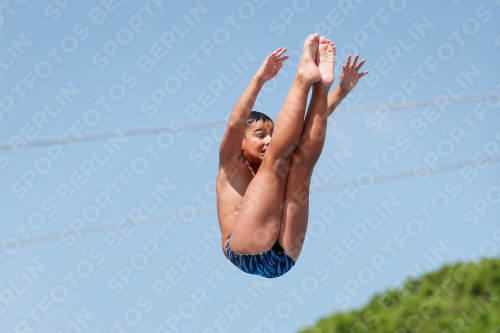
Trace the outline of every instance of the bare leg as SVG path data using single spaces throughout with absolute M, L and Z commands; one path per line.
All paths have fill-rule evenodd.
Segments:
M 335 51 L 334 43 L 322 37 L 320 41 L 318 53 L 319 59 L 318 66 L 322 74 L 322 80 L 313 86 L 313 93 L 305 121 L 302 135 L 299 144 L 295 150 L 292 157 L 285 190 L 284 208 L 278 240 L 280 244 L 291 258 L 296 261 L 300 255 L 306 232 L 308 219 L 309 197 L 309 187 L 313 169 L 323 149 L 326 132 L 328 114 L 327 105 L 328 90 L 333 82 L 333 74 Z
M 231 248 L 238 253 L 256 253 L 268 251 L 274 244 L 278 237 L 283 210 L 283 203 L 285 188 L 290 162 L 290 157 L 300 138 L 304 124 L 304 116 L 308 93 L 312 85 L 321 79 L 321 74 L 316 63 L 316 57 L 319 40 L 318 34 L 308 36 L 305 42 L 302 55 L 297 72 L 291 88 L 278 117 L 270 145 L 255 177 L 246 190 L 236 221 L 231 240 Z

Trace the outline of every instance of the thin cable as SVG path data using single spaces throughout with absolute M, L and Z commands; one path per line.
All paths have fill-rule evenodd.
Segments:
M 71 143 L 76 144 L 76 143 L 102 140 L 115 137 L 129 137 L 150 135 L 168 132 L 174 133 L 184 131 L 204 129 L 209 129 L 226 124 L 226 120 L 216 120 L 218 121 L 196 122 L 179 124 L 174 127 L 170 126 L 163 126 L 148 128 L 143 128 L 117 131 L 119 130 L 98 133 L 45 139 L 30 141 L 22 141 L 17 143 L 13 146 L 7 143 L 0 144 L 0 151 L 4 151 L 15 150 L 21 148 L 27 148 L 42 147 L 57 144 L 65 145 Z M 423 106 L 429 105 L 433 103 L 435 99 L 423 99 L 425 100 L 407 101 L 404 105 L 390 106 L 391 111 L 396 110 L 410 109 Z M 353 107 L 349 109 L 344 108 L 340 108 L 338 112 L 348 112 L 346 114 L 367 112 L 377 110 L 382 104 L 374 104 L 370 105 L 362 105 Z M 461 104 L 484 100 L 490 95 L 491 93 L 466 96 L 460 97 L 456 101 L 448 103 L 447 105 Z
M 427 99 L 411 101 L 407 101 L 404 105 L 390 106 L 390 110 L 397 110 L 414 108 L 424 106 L 430 105 L 435 103 L 435 98 L 431 99 Z M 456 100 L 452 102 L 445 103 L 442 105 L 450 106 L 450 105 L 467 103 L 485 100 L 493 92 L 488 92 L 490 93 L 472 95 L 460 97 Z M 370 105 L 363 105 L 352 107 L 349 113 L 359 113 L 372 111 L 385 104 L 372 104 Z M 339 110 L 343 111 L 342 107 Z
M 48 146 L 56 144 L 60 144 L 63 145 L 71 143 L 75 144 L 78 143 L 102 140 L 110 138 L 142 136 L 170 132 L 174 133 L 187 130 L 210 129 L 220 125 L 225 125 L 226 121 L 220 120 L 218 121 L 213 121 L 178 124 L 175 129 L 170 126 L 164 126 L 149 128 L 145 128 L 126 130 L 119 130 L 75 136 L 69 136 L 30 141 L 32 142 L 23 141 L 19 142 L 13 147 L 9 144 L 6 143 L 0 144 L 0 151 L 14 150 L 20 148 L 30 148 Z
M 396 172 L 375 176 L 373 183 L 377 183 L 390 181 L 399 179 L 415 177 L 413 170 L 402 171 Z M 453 162 L 437 165 L 435 166 L 435 170 L 429 169 L 431 174 L 432 173 L 453 170 L 458 169 L 466 165 L 478 161 L 466 160 L 461 161 Z M 348 181 L 340 182 L 331 184 L 327 184 L 322 186 L 315 187 L 315 192 L 325 192 L 339 190 L 344 188 L 350 184 L 354 183 L 355 186 L 358 187 L 356 180 L 350 180 Z M 498 162 L 500 159 L 500 154 L 490 159 L 486 164 Z
M 92 225 L 82 227 L 80 231 L 81 235 L 89 234 L 114 229 L 119 223 L 128 222 L 137 225 L 165 220 L 179 215 L 180 210 L 175 210 L 149 215 L 145 215 L 132 220 L 126 218 L 109 222 Z M 10 244 L 17 243 L 21 246 L 37 243 L 45 242 L 58 239 L 61 231 L 32 236 L 28 239 L 12 239 L 0 241 L 0 248 L 4 248 Z M 310 188 L 311 194 L 340 190 L 351 184 L 358 188 L 356 179 L 312 187 Z M 413 170 L 407 170 L 405 171 L 395 172 L 373 177 L 373 184 L 414 177 Z M 430 169 L 430 174 L 457 169 L 474 162 L 471 160 L 464 160 L 462 161 L 453 162 L 437 165 L 435 166 L 434 170 Z M 197 214 L 216 211 L 216 204 L 211 205 L 194 207 Z M 500 161 L 500 154 L 483 164 L 481 165 L 493 163 Z

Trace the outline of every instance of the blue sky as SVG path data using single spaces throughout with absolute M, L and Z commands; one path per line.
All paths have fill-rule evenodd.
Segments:
M 0 179 L 2 216 L 0 220 L 0 327 L 3 332 L 293 332 L 330 313 L 360 307 L 376 293 L 396 285 L 409 274 L 414 276 L 452 262 L 498 255 L 500 247 L 500 171 L 498 164 L 500 137 L 500 72 L 495 63 L 500 53 L 499 1 L 379 1 L 261 1 L 225 2 L 190 1 L 173 4 L 164 1 L 128 2 L 107 0 L 82 2 L 44 1 L 3 1 L 0 5 Z M 315 31 L 332 39 L 337 46 L 336 79 L 348 53 L 359 53 L 370 72 L 331 117 L 324 150 L 314 172 L 306 246 L 294 269 L 280 279 L 266 280 L 235 270 L 222 254 L 214 205 L 218 147 L 228 114 L 265 57 L 279 46 L 287 47 L 290 58 L 276 78 L 264 87 L 254 108 L 276 118 L 291 83 L 304 37 Z

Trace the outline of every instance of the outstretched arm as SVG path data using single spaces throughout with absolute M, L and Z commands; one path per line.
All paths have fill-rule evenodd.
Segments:
M 257 97 L 261 89 L 265 82 L 275 77 L 282 67 L 285 60 L 289 58 L 288 56 L 282 56 L 287 48 L 278 48 L 266 58 L 246 89 L 235 105 L 228 121 L 227 127 L 221 142 L 219 153 L 221 162 L 231 158 L 236 154 L 240 154 L 241 142 L 244 136 L 245 124 L 247 119 L 253 107 Z
M 351 64 L 351 55 L 348 56 L 344 65 L 343 63 L 343 68 L 342 72 L 340 76 L 340 80 L 339 84 L 328 96 L 328 116 L 332 113 L 341 102 L 348 94 L 351 90 L 352 91 L 357 84 L 360 78 L 369 73 L 369 69 L 359 73 L 358 72 L 366 60 L 361 60 L 359 64 L 356 64 L 359 56 L 357 53 L 354 58 Z

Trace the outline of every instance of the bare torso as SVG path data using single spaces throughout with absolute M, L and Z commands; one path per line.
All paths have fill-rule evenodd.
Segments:
M 217 209 L 222 238 L 222 248 L 227 257 L 225 246 L 230 233 L 233 231 L 237 216 L 246 190 L 253 178 L 252 174 L 248 168 L 242 156 L 241 155 L 224 165 L 219 165 L 219 171 L 216 184 L 217 202 Z

